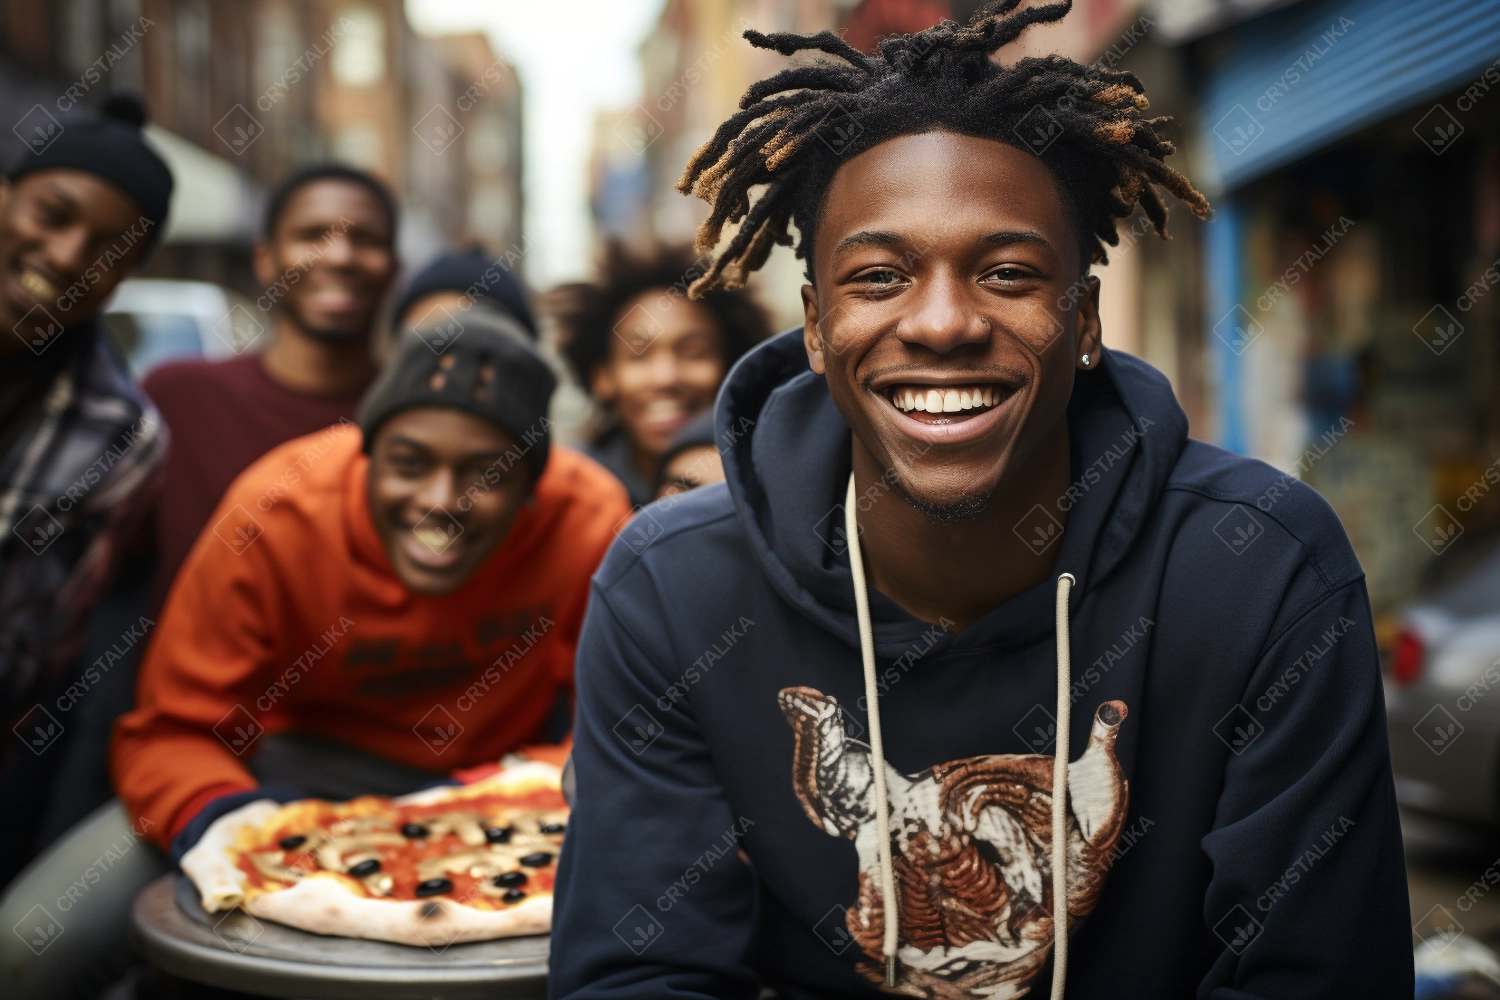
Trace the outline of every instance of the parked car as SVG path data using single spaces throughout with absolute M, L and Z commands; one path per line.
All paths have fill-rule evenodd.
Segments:
M 1500 551 L 1497 547 L 1457 581 L 1434 596 L 1403 608 L 1385 689 L 1390 741 L 1398 800 L 1405 806 L 1446 818 L 1500 827 Z
M 258 327 L 269 327 L 245 297 L 210 282 L 166 279 L 131 278 L 121 283 L 103 309 L 104 325 L 129 362 L 137 378 L 166 361 L 188 357 L 222 358 L 261 348 L 267 338 L 256 335 Z

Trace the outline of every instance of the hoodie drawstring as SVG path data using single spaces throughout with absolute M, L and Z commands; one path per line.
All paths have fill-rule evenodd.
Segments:
M 881 889 L 884 917 L 884 950 L 886 987 L 896 987 L 896 952 L 899 924 L 891 849 L 887 790 L 876 677 L 874 644 L 867 588 L 860 546 L 855 478 L 851 471 L 845 503 L 845 528 L 854 587 L 870 733 L 871 761 L 873 772 L 878 854 L 882 880 Z
M 859 538 L 856 479 L 851 471 L 845 502 L 845 532 L 854 586 L 870 738 L 884 925 L 883 953 L 887 988 L 897 986 L 896 957 L 899 923 L 889 827 L 890 821 L 876 674 L 874 644 L 867 587 Z M 1067 940 L 1067 866 L 1066 809 L 1071 697 L 1071 678 L 1069 632 L 1069 593 L 1076 580 L 1069 572 L 1058 577 L 1056 595 L 1057 696 L 1052 809 L 1052 853 L 1054 942 L 1052 1000 L 1062 1000 L 1066 978 Z

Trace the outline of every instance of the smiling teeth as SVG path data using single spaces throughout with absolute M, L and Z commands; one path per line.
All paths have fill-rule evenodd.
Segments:
M 38 299 L 47 299 L 55 296 L 55 287 L 34 270 L 23 270 L 17 281 L 27 293 Z
M 890 397 L 897 409 L 903 412 L 915 411 L 937 413 L 947 413 L 986 408 L 996 405 L 1000 394 L 995 388 L 978 386 L 940 390 L 932 389 L 925 390 L 901 388 L 893 390 Z
M 443 530 L 435 528 L 413 528 L 412 530 L 418 541 L 436 553 L 440 553 L 451 545 L 453 539 Z

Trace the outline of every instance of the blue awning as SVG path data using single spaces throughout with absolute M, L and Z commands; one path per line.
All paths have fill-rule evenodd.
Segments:
M 1224 54 L 1210 67 L 1205 84 L 1200 137 L 1216 176 L 1202 179 L 1214 193 L 1231 190 L 1373 123 L 1482 78 L 1486 68 L 1500 60 L 1500 3 L 1489 0 L 1315 0 L 1263 16 L 1223 34 Z M 1462 127 L 1463 111 L 1448 107 L 1426 125 L 1454 130 L 1447 114 Z M 1483 80 L 1490 88 L 1483 99 L 1500 102 L 1500 81 Z

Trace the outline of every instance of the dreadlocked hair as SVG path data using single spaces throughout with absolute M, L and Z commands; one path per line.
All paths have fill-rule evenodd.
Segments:
M 1051 170 L 1087 263 L 1107 263 L 1106 245 L 1117 246 L 1116 220 L 1128 217 L 1139 203 L 1160 236 L 1167 239 L 1167 209 L 1158 188 L 1172 192 L 1198 219 L 1209 216 L 1209 204 L 1184 175 L 1163 163 L 1176 147 L 1158 132 L 1170 117 L 1145 118 L 1149 106 L 1139 79 L 1131 73 L 1086 66 L 1058 55 L 1026 58 L 1004 67 L 990 56 L 1034 24 L 1059 21 L 1071 8 L 1071 0 L 1018 9 L 1023 0 L 994 0 L 982 7 L 966 27 L 950 21 L 918 33 L 883 38 L 876 56 L 862 53 L 828 30 L 811 35 L 746 31 L 743 36 L 754 46 L 782 53 L 817 52 L 814 63 L 794 66 L 750 86 L 739 108 L 693 156 L 675 187 L 708 202 L 711 210 L 697 232 L 696 250 L 711 253 L 729 225 L 738 230 L 688 292 L 695 297 L 714 287 L 737 288 L 765 261 L 774 245 L 793 246 L 791 226 L 800 234 L 795 250 L 812 281 L 812 249 L 818 212 L 836 169 L 847 159 L 883 141 L 902 135 L 944 130 L 1035 150 Z

